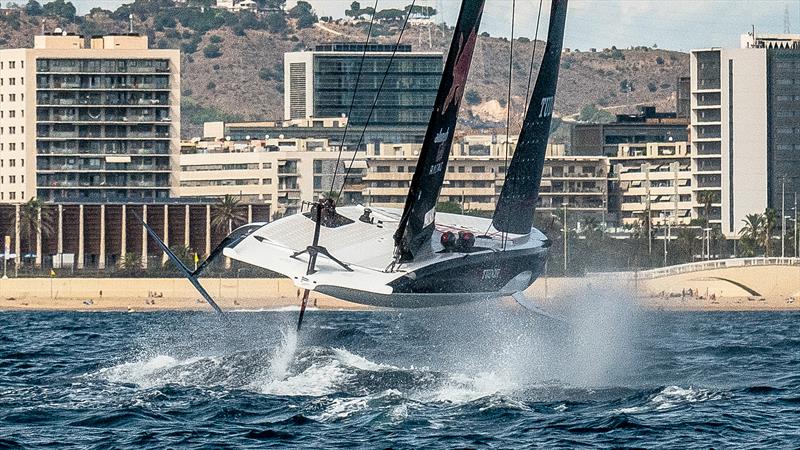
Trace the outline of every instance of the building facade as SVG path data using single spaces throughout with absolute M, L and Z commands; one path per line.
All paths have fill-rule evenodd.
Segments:
M 457 204 L 465 211 L 482 212 L 486 213 L 494 210 L 504 182 L 506 168 L 516 144 L 516 138 L 511 139 L 507 147 L 504 136 L 466 136 L 453 146 L 439 201 Z M 608 169 L 608 159 L 600 157 L 547 156 L 545 163 L 537 210 L 541 212 L 553 212 L 562 210 L 565 203 L 570 210 L 588 216 L 603 217 L 607 203 Z M 369 146 L 367 153 L 367 172 L 364 178 L 366 185 L 364 195 L 367 203 L 379 206 L 402 208 L 406 199 L 410 182 L 416 167 L 420 145 L 381 144 Z M 549 155 L 563 152 L 563 147 L 551 145 L 548 150 Z
M 150 202 L 164 200 L 177 193 L 177 181 L 171 169 L 179 154 L 180 112 L 180 63 L 179 50 L 149 50 L 147 37 L 132 35 L 94 37 L 88 40 L 76 35 L 54 34 L 35 36 L 34 48 L 0 50 L 0 155 L 0 203 L 24 202 L 33 197 L 52 202 Z
M 364 44 L 350 43 L 335 43 L 316 46 L 315 51 L 293 52 L 284 54 L 284 119 L 303 119 L 319 117 L 348 117 L 353 131 L 348 143 L 357 142 L 364 127 L 368 122 L 364 142 L 382 141 L 404 143 L 422 142 L 437 92 L 443 68 L 442 54 L 438 52 L 412 52 L 411 45 L 400 45 L 393 57 L 394 45 L 368 44 L 364 53 Z
M 688 119 L 679 117 L 674 113 L 657 113 L 653 107 L 644 107 L 638 115 L 617 115 L 616 121 L 608 124 L 576 124 L 573 132 L 571 146 L 571 154 L 578 156 L 596 156 L 617 157 L 619 144 L 644 144 L 650 142 L 683 142 L 688 141 Z
M 689 225 L 692 218 L 692 181 L 691 158 L 688 142 L 665 142 L 667 143 L 619 144 L 617 156 L 609 159 L 611 169 L 610 180 L 613 186 L 609 201 L 609 211 L 618 218 L 620 224 L 630 226 L 647 222 L 649 214 L 649 222 L 656 225 Z
M 761 213 L 768 207 L 781 211 L 783 193 L 800 192 L 800 97 L 800 35 L 743 35 L 739 49 L 712 49 L 694 50 L 691 54 L 692 98 L 692 134 L 695 216 L 704 217 L 705 204 L 711 201 L 713 205 L 709 221 L 729 237 L 738 237 L 746 214 Z
M 124 259 L 131 258 L 143 268 L 165 264 L 167 258 L 153 239 L 149 238 L 139 219 L 146 221 L 172 249 L 184 247 L 204 258 L 228 233 L 227 227 L 214 227 L 215 205 L 211 203 L 178 201 L 171 201 L 163 204 L 122 203 L 84 204 L 61 203 L 43 205 L 40 215 L 50 226 L 40 227 L 30 236 L 26 236 L 21 230 L 20 222 L 24 205 L 0 204 L 0 236 L 10 236 L 14 264 L 39 268 L 112 270 L 117 266 L 128 264 Z M 249 222 L 270 220 L 270 210 L 268 205 L 243 203 L 239 206 L 241 216 Z
M 310 202 L 332 191 L 341 192 L 341 202 L 348 204 L 363 203 L 362 193 L 364 186 L 362 179 L 366 166 L 363 156 L 353 161 L 353 152 L 343 151 L 340 156 L 337 147 L 333 147 L 324 139 L 276 139 L 243 141 L 209 140 L 183 142 L 180 161 L 180 194 L 181 198 L 213 199 L 231 195 L 247 202 L 268 205 L 276 216 L 280 216 L 300 212 L 303 202 Z M 343 183 L 347 174 L 347 184 Z

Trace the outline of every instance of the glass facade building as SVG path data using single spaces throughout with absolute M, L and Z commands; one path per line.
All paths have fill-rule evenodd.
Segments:
M 286 119 L 298 119 L 314 117 L 337 117 L 349 115 L 350 132 L 347 141 L 351 144 L 357 141 L 364 126 L 368 124 L 363 142 L 422 142 L 438 88 L 443 64 L 442 53 L 412 52 L 409 45 L 400 46 L 393 59 L 392 54 L 393 46 L 381 45 L 369 45 L 362 61 L 363 44 L 325 44 L 317 47 L 315 51 L 286 53 L 285 58 L 285 102 L 284 115 Z

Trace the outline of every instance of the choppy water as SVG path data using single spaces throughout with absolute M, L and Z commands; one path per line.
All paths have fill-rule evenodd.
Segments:
M 418 311 L 350 312 L 311 311 L 300 337 L 291 332 L 296 312 L 233 313 L 231 325 L 223 326 L 213 315 L 202 313 L 0 313 L 0 448 L 52 446 L 107 447 L 301 447 L 326 448 L 360 446 L 369 448 L 618 446 L 725 447 L 797 447 L 800 443 L 800 331 L 796 313 L 643 313 L 608 305 L 573 313 L 576 330 L 562 330 L 509 306 L 487 305 Z

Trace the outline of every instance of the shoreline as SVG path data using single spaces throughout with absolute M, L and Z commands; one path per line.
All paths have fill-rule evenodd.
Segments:
M 779 283 L 780 288 L 769 291 L 759 288 L 763 295 L 753 295 L 720 283 L 720 278 L 705 273 L 671 280 L 659 279 L 634 282 L 616 276 L 571 278 L 539 278 L 526 293 L 530 298 L 540 301 L 543 305 L 557 308 L 560 299 L 584 303 L 589 307 L 597 296 L 608 296 L 633 303 L 646 310 L 663 311 L 800 311 L 800 298 L 791 284 L 800 278 L 791 273 L 786 283 Z M 130 279 L 98 278 L 18 278 L 0 280 L 0 311 L 145 312 L 172 311 L 212 311 L 186 280 L 179 278 L 152 278 Z M 203 284 L 224 311 L 295 311 L 299 309 L 301 291 L 288 279 L 217 279 L 202 279 Z M 352 303 L 313 292 L 309 298 L 309 308 L 321 310 L 349 310 L 368 311 L 385 309 Z M 762 268 L 751 268 L 749 274 L 763 277 Z M 683 286 L 692 288 L 693 296 L 683 295 Z M 782 280 L 764 279 L 771 284 Z

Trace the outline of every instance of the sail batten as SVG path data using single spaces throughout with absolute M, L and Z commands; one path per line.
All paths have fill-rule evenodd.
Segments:
M 457 117 L 472 59 L 485 0 L 463 0 L 434 106 L 399 225 L 394 237 L 397 255 L 404 260 L 412 259 L 421 246 L 428 242 L 434 229 L 436 203 L 443 183 L 457 121 Z
M 530 232 L 540 187 L 555 98 L 566 18 L 567 0 L 553 0 L 552 3 L 547 43 L 535 86 L 512 159 L 507 171 L 505 180 L 493 218 L 493 227 L 499 231 L 517 234 L 526 234 Z

